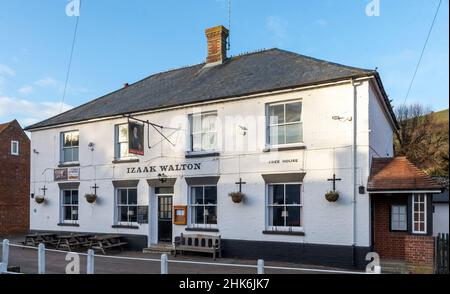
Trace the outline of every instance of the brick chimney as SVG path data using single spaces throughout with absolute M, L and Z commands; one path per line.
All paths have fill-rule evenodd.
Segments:
M 207 38 L 208 48 L 208 55 L 206 61 L 207 64 L 219 63 L 223 63 L 227 58 L 226 54 L 227 48 L 227 39 L 230 32 L 224 26 L 220 25 L 212 28 L 206 29 L 205 33 Z

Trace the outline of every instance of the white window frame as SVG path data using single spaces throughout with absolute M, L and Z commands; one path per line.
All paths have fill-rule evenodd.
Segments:
M 20 151 L 19 150 L 19 141 L 16 140 L 12 140 L 11 143 L 11 155 L 13 155 L 18 156 Z
M 303 208 L 303 182 L 283 182 L 281 183 L 268 183 L 265 185 L 266 187 L 265 212 L 266 210 L 266 230 L 270 231 L 293 232 L 304 232 L 304 226 L 303 219 L 304 221 L 303 213 L 304 209 Z M 287 207 L 300 207 L 300 226 L 270 226 L 270 211 L 271 207 L 280 207 L 278 206 Z M 300 205 L 293 204 L 273 205 L 269 205 L 269 187 L 274 185 L 284 185 L 284 201 L 286 201 L 286 185 L 300 185 Z M 286 218 L 285 221 L 286 224 Z
M 392 204 L 390 210 L 391 208 L 390 215 L 390 230 L 394 232 L 406 232 L 408 229 L 408 208 L 407 204 Z M 395 222 L 398 225 L 403 223 L 404 221 L 404 228 L 396 228 L 394 229 L 394 210 L 393 212 L 394 207 L 400 208 L 404 210 L 405 213 L 404 214 L 405 217 L 403 222 L 399 220 Z M 401 213 L 396 213 L 400 218 Z
M 62 132 L 60 134 L 60 162 L 63 164 L 68 164 L 79 163 L 80 157 L 80 134 L 79 130 L 70 130 L 72 131 L 68 131 Z M 64 135 L 70 133 L 78 133 L 78 146 L 64 147 Z M 73 161 L 73 152 L 72 155 L 72 161 L 66 161 L 64 157 L 64 150 L 67 149 L 75 149 L 75 147 L 78 151 L 78 159 L 77 161 Z
M 136 187 L 116 187 L 115 190 L 115 204 L 114 202 L 115 210 L 115 224 L 121 226 L 136 226 L 138 225 L 137 218 L 138 217 L 136 214 L 136 222 L 133 222 L 129 221 L 130 217 L 128 214 L 129 213 L 129 209 L 127 209 L 128 213 L 127 214 L 128 221 L 124 222 L 125 221 L 120 221 L 120 215 L 121 217 L 120 208 L 123 207 L 136 207 L 136 212 L 137 214 L 137 209 L 139 205 L 138 196 L 138 188 Z M 128 203 L 128 198 L 129 190 L 132 189 L 136 190 L 136 204 L 131 204 L 127 203 L 126 205 L 124 204 L 120 204 L 119 201 L 119 191 L 122 190 L 127 190 L 127 201 Z
M 427 234 L 427 195 L 425 194 L 413 194 L 412 197 L 412 230 L 413 234 L 423 234 L 423 235 Z M 416 220 L 415 215 L 416 211 L 415 208 L 415 204 L 418 204 L 419 208 L 419 213 L 423 215 L 424 219 L 423 220 L 419 218 L 419 220 Z M 419 223 L 423 223 L 424 227 L 423 231 L 419 230 L 415 230 L 415 225 L 416 223 L 421 224 Z M 424 204 L 424 209 L 422 212 L 420 209 L 420 204 Z M 424 199 L 421 201 L 416 201 L 416 197 L 420 198 L 418 199 Z
M 218 116 L 218 112 L 217 110 L 213 110 L 211 111 L 199 112 L 190 114 L 188 115 L 189 123 L 189 148 L 188 152 L 192 154 L 211 153 L 217 152 L 219 148 L 219 143 Z M 199 116 L 201 117 L 201 125 L 204 116 L 211 115 L 211 114 L 215 114 L 216 118 L 216 130 L 213 132 L 194 132 L 194 117 Z M 216 135 L 216 146 L 212 149 L 203 149 L 203 146 L 201 146 L 201 150 L 194 150 L 194 135 L 200 135 L 202 136 L 206 134 L 213 134 L 215 133 Z
M 278 148 L 282 147 L 284 148 L 301 146 L 305 146 L 304 140 L 303 123 L 303 99 L 293 99 L 295 100 L 290 100 L 278 102 L 268 103 L 266 105 L 266 148 Z M 292 143 L 277 144 L 273 144 L 270 140 L 270 131 L 271 127 L 292 125 L 295 124 L 300 124 L 302 137 L 300 142 Z M 295 103 L 300 103 L 301 105 L 300 122 L 292 122 L 286 123 L 286 104 L 292 104 Z M 284 105 L 284 123 L 271 124 L 270 109 L 271 106 L 275 106 L 278 105 Z M 286 132 L 285 135 L 286 137 Z
M 128 144 L 129 140 L 128 131 L 128 126 L 127 122 L 122 124 L 118 124 L 114 125 L 114 154 L 115 158 L 114 159 L 119 161 L 121 160 L 125 160 L 138 159 L 135 155 L 128 152 L 128 153 L 125 157 L 121 157 L 121 149 L 120 145 L 123 144 Z M 122 126 L 127 126 L 127 140 L 125 141 L 119 142 L 120 135 L 119 133 L 120 129 L 118 129 Z
M 191 185 L 193 186 L 188 186 L 188 211 L 189 227 L 192 228 L 199 228 L 216 229 L 218 226 L 218 192 L 217 185 Z M 205 192 L 205 188 L 210 187 L 215 187 L 216 189 L 216 204 L 192 204 L 192 192 L 193 188 L 197 188 L 202 186 L 203 190 L 203 201 L 204 203 Z M 199 224 L 195 223 L 193 211 L 196 207 L 216 207 L 216 217 L 217 219 L 216 224 L 205 224 L 207 223 Z
M 64 224 L 78 224 L 80 217 L 79 209 L 80 207 L 80 196 L 79 189 L 60 189 L 60 222 Z M 64 194 L 66 191 L 70 191 L 71 195 L 71 203 L 69 204 L 65 204 L 64 201 Z M 72 212 L 71 217 L 71 219 L 66 219 L 65 210 L 66 207 L 72 207 L 71 212 Z M 78 200 L 77 204 L 73 204 L 72 197 L 74 196 L 72 195 L 73 191 L 77 191 L 78 195 Z M 73 212 L 74 206 L 77 212 L 77 220 L 73 219 Z

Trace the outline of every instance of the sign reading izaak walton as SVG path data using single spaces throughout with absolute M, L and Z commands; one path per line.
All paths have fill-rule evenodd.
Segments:
M 185 164 L 165 165 L 155 166 L 135 167 L 131 167 L 127 168 L 127 174 L 153 173 L 158 172 L 184 171 L 196 170 L 200 170 L 201 168 L 201 163 L 195 163 L 193 164 Z

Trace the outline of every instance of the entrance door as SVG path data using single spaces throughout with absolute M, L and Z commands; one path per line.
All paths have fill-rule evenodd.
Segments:
M 158 242 L 167 242 L 172 243 L 172 195 L 158 195 Z

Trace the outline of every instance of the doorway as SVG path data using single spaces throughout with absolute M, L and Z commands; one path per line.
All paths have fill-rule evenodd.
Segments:
M 172 217 L 173 195 L 173 188 L 156 188 L 155 190 L 158 203 L 157 208 L 158 206 L 158 243 L 172 243 Z

